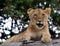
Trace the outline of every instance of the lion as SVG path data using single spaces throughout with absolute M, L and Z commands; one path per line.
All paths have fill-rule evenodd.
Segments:
M 27 10 L 27 14 L 29 15 L 30 21 L 28 28 L 27 27 L 26 31 L 23 32 L 10 38 L 11 39 L 7 39 L 3 44 L 6 44 L 14 42 L 18 42 L 22 40 L 27 40 L 27 41 L 32 39 L 35 40 L 33 39 L 38 40 L 36 39 L 40 40 L 39 39 L 43 42 L 50 42 L 51 40 L 51 36 L 49 32 L 48 25 L 48 17 L 51 13 L 51 8 L 46 8 L 45 10 L 38 8 L 35 9 L 31 8 Z

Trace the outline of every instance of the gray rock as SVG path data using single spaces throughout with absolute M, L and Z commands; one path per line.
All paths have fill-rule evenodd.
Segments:
M 53 40 L 49 43 L 44 43 L 40 41 L 36 41 L 32 42 L 31 41 L 26 43 L 21 42 L 13 43 L 8 44 L 4 45 L 3 44 L 1 45 L 0 46 L 60 46 L 60 39 L 57 39 Z

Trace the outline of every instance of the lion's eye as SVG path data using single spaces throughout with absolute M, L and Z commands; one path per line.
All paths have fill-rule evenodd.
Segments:
M 45 16 L 45 14 L 42 14 L 42 16 Z

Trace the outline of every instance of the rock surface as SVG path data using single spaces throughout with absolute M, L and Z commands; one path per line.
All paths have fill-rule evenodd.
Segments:
M 49 43 L 43 43 L 40 41 L 31 42 L 31 41 L 26 43 L 20 42 L 16 43 L 12 43 L 5 45 L 1 44 L 3 45 L 0 45 L 1 46 L 60 46 L 60 39 L 57 39 L 53 40 Z

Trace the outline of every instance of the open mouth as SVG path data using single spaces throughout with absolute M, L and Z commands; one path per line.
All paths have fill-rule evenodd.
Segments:
M 37 24 L 38 27 L 42 27 L 44 25 L 40 23 Z

